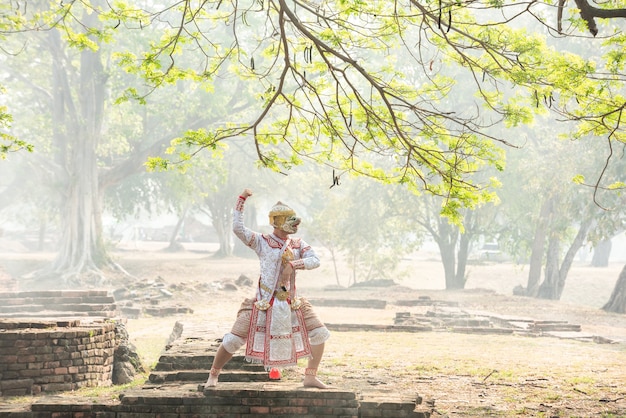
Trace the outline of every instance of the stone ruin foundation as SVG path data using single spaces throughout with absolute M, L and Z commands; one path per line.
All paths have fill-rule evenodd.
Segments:
M 96 387 L 127 383 L 134 379 L 135 372 L 143 369 L 126 330 L 126 319 L 119 317 L 114 298 L 105 290 L 64 290 L 60 291 L 28 291 L 0 292 L 0 396 L 19 396 L 71 391 L 84 387 Z
M 386 395 L 383 399 L 363 397 L 352 391 L 335 388 L 324 390 L 303 387 L 299 381 L 271 382 L 262 367 L 244 362 L 242 356 L 235 356 L 225 369 L 218 388 L 204 388 L 203 383 L 208 376 L 208 366 L 212 361 L 224 330 L 201 323 L 177 322 L 156 367 L 142 387 L 126 390 L 117 399 L 103 402 L 69 396 L 38 397 L 29 406 L 0 408 L 0 418 L 74 418 L 95 417 L 108 418 L 201 417 L 206 418 L 229 417 L 236 418 L 267 416 L 277 417 L 354 418 L 366 417 L 425 418 L 430 417 L 430 407 L 421 406 L 420 396 L 410 399 Z M 40 385 L 40 393 L 50 388 L 44 381 L 59 381 L 56 390 L 68 390 L 75 385 L 75 374 L 80 374 L 79 365 L 69 365 L 73 359 L 89 354 L 83 362 L 98 366 L 90 376 L 93 384 L 111 384 L 107 377 L 112 373 L 113 344 L 100 344 L 108 338 L 115 339 L 115 326 L 111 320 L 87 326 L 56 321 L 29 323 L 3 321 L 5 329 L 0 335 L 0 341 L 11 332 L 16 336 L 5 341 L 23 341 L 13 344 L 13 349 L 25 350 L 29 347 L 50 347 L 49 367 L 44 367 L 43 360 L 30 353 L 31 366 L 19 367 L 37 375 L 31 377 L 22 390 L 36 392 L 35 386 Z M 52 359 L 55 353 L 59 356 L 58 365 Z M 14 396 L 20 389 L 13 383 Z M 21 356 L 13 356 L 9 361 L 16 361 Z M 20 329 L 20 324 L 30 326 Z
M 63 417 L 152 418 L 156 416 L 197 417 L 255 417 L 259 416 L 342 417 L 403 417 L 426 418 L 430 415 L 428 408 L 420 408 L 421 398 L 405 399 L 362 399 L 353 391 L 339 389 L 321 390 L 302 387 L 300 383 L 270 381 L 267 373 L 235 359 L 223 375 L 223 382 L 217 390 L 205 390 L 201 384 L 208 376 L 208 370 L 223 330 L 212 329 L 205 324 L 177 323 L 156 367 L 141 388 L 125 390 L 118 399 L 103 402 L 72 396 L 71 391 L 84 387 L 108 386 L 127 382 L 119 380 L 132 378 L 134 370 L 142 370 L 125 328 L 126 321 L 113 296 L 106 291 L 94 290 L 58 291 L 0 292 L 0 328 L 0 397 L 40 395 L 25 405 L 0 405 L 0 418 L 59 418 Z M 53 396 L 64 391 L 64 396 Z
M 111 385 L 115 347 L 115 322 L 102 322 L 84 323 L 79 320 L 69 320 L 65 321 L 45 320 L 24 321 L 0 319 L 0 396 L 9 396 L 34 395 L 45 392 L 71 391 L 82 387 Z
M 207 368 L 211 363 L 223 331 L 203 323 L 177 322 L 157 365 L 141 388 L 126 390 L 115 401 L 100 403 L 71 397 L 39 398 L 25 410 L 0 410 L 0 417 L 23 418 L 99 417 L 108 418 L 152 418 L 156 416 L 199 417 L 309 416 L 314 417 L 404 417 L 429 418 L 432 405 L 422 405 L 421 396 L 395 397 L 387 394 L 382 398 L 360 396 L 354 392 L 338 389 L 318 391 L 290 381 L 270 382 L 267 373 L 235 356 L 222 373 L 219 388 L 204 388 L 202 384 L 208 376 Z M 102 386 L 114 383 L 114 376 L 121 375 L 136 362 L 127 343 L 123 320 L 108 319 L 28 320 L 23 318 L 0 320 L 0 396 L 10 396 L 72 390 L 85 386 Z M 508 318 L 484 312 L 472 312 L 461 309 L 454 303 L 420 298 L 394 303 L 411 311 L 397 312 L 394 324 L 382 325 L 354 324 L 326 324 L 331 329 L 342 331 L 362 331 L 405 332 L 436 331 L 487 333 L 511 333 L 536 336 L 555 336 L 598 341 L 582 335 L 580 326 L 557 321 L 538 321 L 525 318 Z M 387 301 L 369 300 L 327 300 L 319 305 L 384 309 Z M 74 306 L 92 316 L 97 309 L 78 304 Z M 104 304 L 98 308 L 110 314 L 116 310 Z M 116 358 L 125 365 L 116 368 Z

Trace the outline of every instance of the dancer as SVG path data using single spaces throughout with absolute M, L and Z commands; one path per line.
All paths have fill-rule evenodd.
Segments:
M 296 270 L 317 268 L 321 263 L 312 248 L 302 240 L 289 236 L 297 232 L 301 220 L 291 208 L 279 201 L 272 208 L 269 214 L 270 225 L 274 228 L 272 234 L 262 234 L 248 229 L 243 222 L 244 201 L 252 195 L 251 189 L 245 189 L 238 198 L 233 216 L 233 231 L 241 241 L 256 252 L 260 262 L 260 277 L 254 298 L 244 300 L 238 312 L 236 320 L 230 332 L 225 334 L 215 356 L 205 387 L 216 387 L 221 369 L 232 357 L 235 352 L 245 344 L 247 360 L 263 364 L 267 370 L 295 366 L 299 358 L 309 358 L 303 380 L 304 386 L 325 389 L 326 385 L 317 378 L 317 372 L 324 350 L 324 344 L 331 334 L 314 312 L 310 303 L 296 292 Z

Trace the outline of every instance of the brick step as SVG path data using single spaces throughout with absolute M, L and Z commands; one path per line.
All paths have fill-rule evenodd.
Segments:
M 7 318 L 29 318 L 52 317 L 103 317 L 110 318 L 119 315 L 114 298 L 109 294 L 108 290 L 51 290 L 49 291 L 24 291 L 0 292 L 0 317 Z
M 83 312 L 69 311 L 55 311 L 43 310 L 45 311 L 23 312 L 6 312 L 0 313 L 0 318 L 48 318 L 46 317 L 61 318 L 86 317 L 94 318 L 97 317 L 112 318 L 117 317 L 117 311 L 92 311 L 88 312 L 82 311 Z
M 338 324 L 326 323 L 325 325 L 329 330 L 342 332 L 355 331 L 361 332 L 366 331 L 400 332 L 428 332 L 433 331 L 433 326 L 429 324 L 415 325 L 391 325 L 373 324 L 375 325 L 367 324 Z
M 581 325 L 577 324 L 555 323 L 536 323 L 530 325 L 529 328 L 530 331 L 542 332 L 551 331 L 566 331 L 581 332 Z
M 309 302 L 314 306 L 338 307 L 355 308 L 381 309 L 385 309 L 387 303 L 385 300 L 371 299 L 363 300 L 341 299 L 323 299 L 310 299 Z
M 81 326 L 81 320 L 79 319 L 60 320 L 52 319 L 48 320 L 48 319 L 43 320 L 39 318 L 32 321 L 19 319 L 17 320 L 0 318 L 0 330 L 8 331 L 11 330 L 38 329 L 44 329 L 60 327 L 68 328 L 69 327 L 77 327 Z
M 516 331 L 511 328 L 502 328 L 492 327 L 486 326 L 488 327 L 473 326 L 467 327 L 460 326 L 456 327 L 452 327 L 451 330 L 453 332 L 471 334 L 496 334 L 503 335 L 512 334 Z
M 165 354 L 160 357 L 154 368 L 155 371 L 195 370 L 202 370 L 207 368 L 207 366 L 213 363 L 214 353 L 206 354 L 181 353 L 180 355 Z M 264 367 L 259 364 L 247 362 L 244 356 L 236 355 L 224 367 L 224 369 L 243 369 L 253 371 L 264 371 Z
M 204 382 L 208 379 L 209 373 L 209 369 L 203 370 L 179 370 L 171 372 L 155 371 L 151 372 L 148 379 L 150 383 L 194 382 Z M 264 371 L 230 370 L 224 369 L 220 375 L 219 382 L 264 382 L 270 380 L 268 372 Z
M 108 290 L 49 290 L 47 291 L 22 291 L 0 292 L 0 298 L 30 297 L 37 298 L 64 297 L 83 297 L 81 298 L 108 296 Z
M 64 312 L 68 311 L 81 312 L 104 311 L 116 311 L 116 304 L 87 304 L 79 303 L 77 304 L 65 304 L 61 305 L 35 304 L 26 305 L 6 306 L 0 305 L 0 313 L 23 312 L 39 312 L 43 311 L 56 312 Z
M 19 297 L 0 297 L 0 306 L 7 306 L 30 305 L 36 304 L 45 305 L 55 305 L 78 304 L 115 304 L 115 299 L 111 296 L 94 296 L 86 297 L 76 296 L 54 297 Z

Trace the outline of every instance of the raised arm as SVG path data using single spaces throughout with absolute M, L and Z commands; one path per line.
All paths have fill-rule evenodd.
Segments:
M 251 230 L 244 225 L 243 216 L 245 202 L 252 195 L 252 191 L 246 188 L 239 196 L 236 203 L 233 214 L 233 232 L 244 244 L 256 250 L 257 246 L 257 233 Z

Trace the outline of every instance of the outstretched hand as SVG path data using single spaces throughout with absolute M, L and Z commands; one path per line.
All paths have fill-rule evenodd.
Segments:
M 246 198 L 253 195 L 252 191 L 249 188 L 246 188 L 241 194 L 242 197 Z

